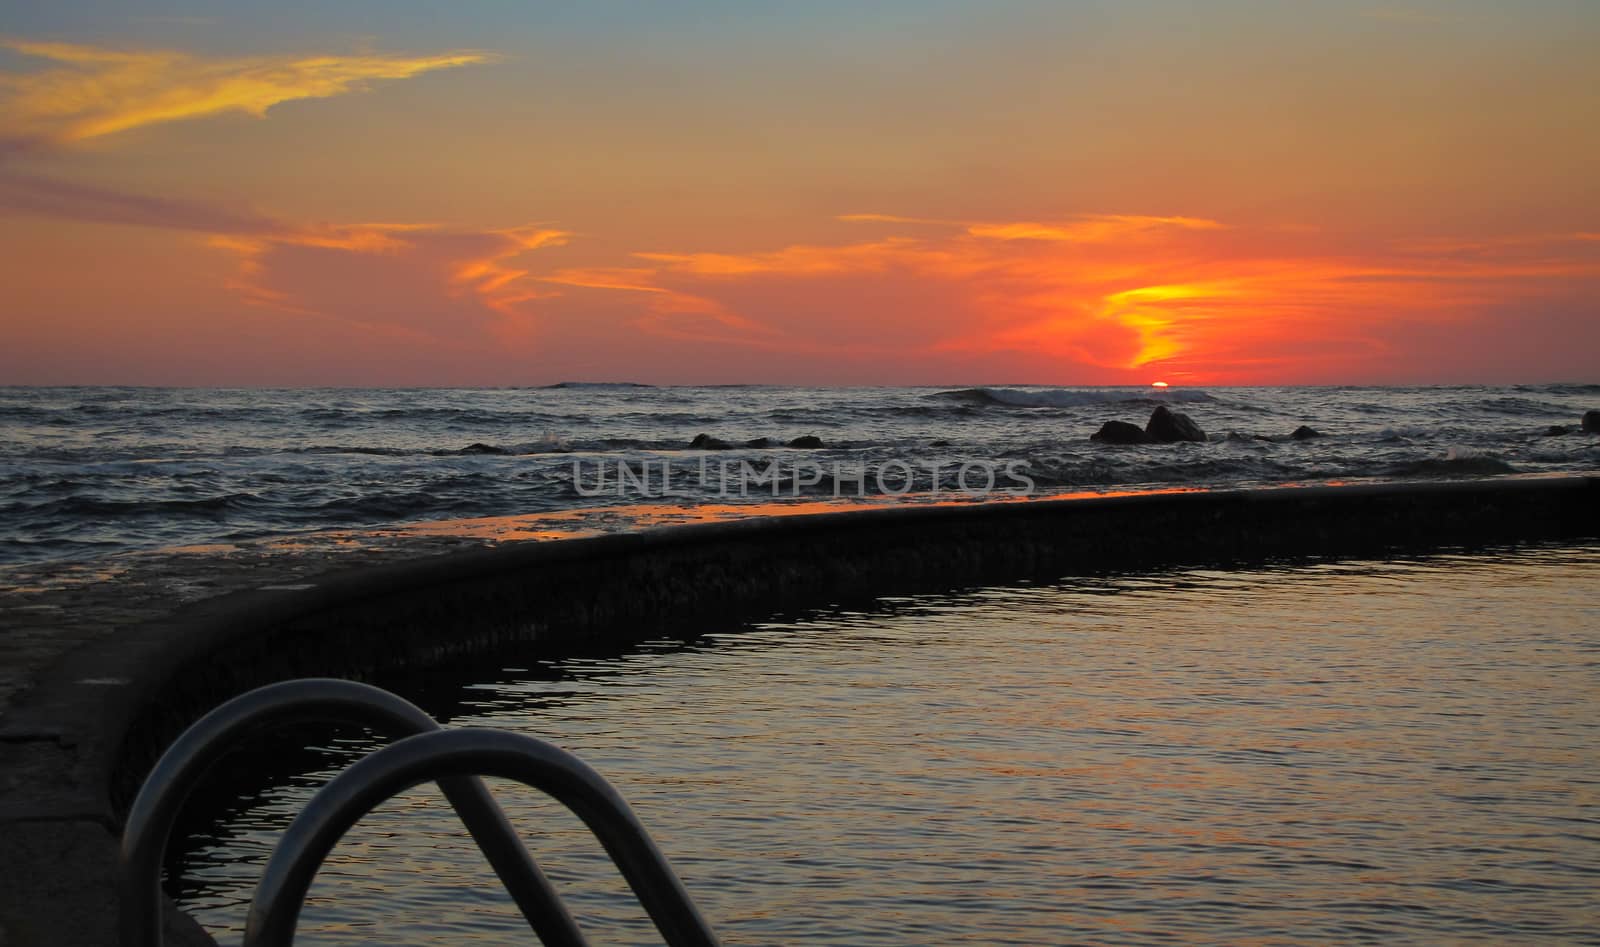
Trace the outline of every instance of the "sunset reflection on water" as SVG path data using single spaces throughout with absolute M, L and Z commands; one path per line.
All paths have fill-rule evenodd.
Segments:
M 1593 684 L 1600 620 L 1592 595 L 1600 548 L 1591 545 L 1374 563 L 1350 562 L 1229 572 L 1199 569 L 882 600 L 872 611 L 823 611 L 641 646 L 626 653 L 547 660 L 515 655 L 410 680 L 410 693 L 449 723 L 523 730 L 572 749 L 618 785 L 729 944 L 1124 943 L 1175 939 L 1226 943 L 1580 940 L 1595 928 L 1593 832 L 1600 691 Z M 507 943 L 521 923 L 436 793 L 414 790 L 358 825 L 317 880 L 301 922 L 307 943 Z M 497 793 L 590 932 L 610 943 L 651 943 L 655 934 L 591 839 L 570 814 L 505 785 Z M 229 822 L 187 855 L 185 904 L 210 926 L 235 930 L 263 850 L 308 791 L 299 779 L 271 790 L 258 813 Z

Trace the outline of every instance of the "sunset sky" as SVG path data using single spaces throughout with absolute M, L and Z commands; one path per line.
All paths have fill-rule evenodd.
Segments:
M 1593 0 L 1350 2 L 1187 0 L 659 2 L 37 3 L 0 0 L 0 384 L 503 385 L 601 379 L 659 383 L 936 384 L 1237 384 L 1600 381 L 1600 4 Z

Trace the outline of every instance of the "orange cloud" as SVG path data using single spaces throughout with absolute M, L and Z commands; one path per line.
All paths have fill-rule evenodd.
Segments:
M 893 228 L 877 239 L 792 245 L 753 251 L 649 251 L 618 260 L 591 253 L 576 266 L 549 251 L 569 244 L 571 233 L 544 225 L 482 230 L 417 223 L 318 224 L 277 219 L 250 209 L 159 198 L 11 173 L 0 167 L 0 208 L 81 222 L 147 226 L 196 233 L 239 261 L 231 287 L 244 302 L 300 317 L 299 327 L 360 325 L 420 354 L 439 347 L 467 360 L 539 357 L 561 365 L 660 364 L 816 373 L 897 371 L 909 379 L 919 364 L 956 376 L 997 369 L 1044 381 L 1113 383 L 1166 374 L 1199 383 L 1367 378 L 1376 361 L 1403 368 L 1421 347 L 1476 333 L 1490 338 L 1529 311 L 1552 326 L 1583 319 L 1583 296 L 1600 290 L 1600 242 L 1589 232 L 1365 242 L 1302 227 L 1249 228 L 1184 216 L 1084 215 L 1057 220 L 953 221 L 852 214 L 847 223 Z
M 514 263 L 524 254 L 533 250 L 566 244 L 571 235 L 565 231 L 538 227 L 521 227 L 491 232 L 504 239 L 502 244 L 483 257 L 463 260 L 455 264 L 452 278 L 455 283 L 469 287 L 488 307 L 505 316 L 519 316 L 522 304 L 546 297 L 550 294 L 532 287 L 528 279 L 532 272 Z
M 253 235 L 215 235 L 208 242 L 237 255 L 241 264 L 233 287 L 246 301 L 304 315 L 324 316 L 372 326 L 399 327 L 431 338 L 458 339 L 474 335 L 496 317 L 513 321 L 529 315 L 526 303 L 553 295 L 537 289 L 520 259 L 529 252 L 565 244 L 571 235 L 561 230 L 533 226 L 501 230 L 472 231 L 417 224 L 312 225 Z
M 640 295 L 644 308 L 632 321 L 633 326 L 652 335 L 687 342 L 705 342 L 763 347 L 785 346 L 790 340 L 781 329 L 744 317 L 709 297 L 678 290 L 659 284 L 659 270 L 648 267 L 586 267 L 562 269 L 538 278 L 544 283 L 583 290 L 610 291 Z M 693 255 L 686 255 L 685 264 L 693 266 Z M 708 269 L 715 274 L 718 265 L 712 262 Z
M 905 261 L 907 254 L 920 252 L 921 245 L 906 238 L 895 238 L 881 242 L 837 247 L 797 245 L 774 252 L 737 254 L 713 253 L 674 253 L 644 252 L 633 254 L 637 258 L 659 264 L 666 271 L 710 278 L 741 278 L 775 273 L 787 276 L 820 276 L 882 269 Z
M 1196 230 L 1223 230 L 1223 225 L 1215 221 L 1188 217 L 1161 217 L 1126 215 L 1093 215 L 1053 224 L 1030 222 L 971 224 L 966 231 L 976 237 L 1007 240 L 1033 240 L 1057 242 L 1102 242 L 1169 228 Z
M 1090 214 L 1061 221 L 966 222 L 849 214 L 844 222 L 936 227 L 944 232 L 832 245 L 801 245 L 748 253 L 654 252 L 634 254 L 643 265 L 564 278 L 573 284 L 653 294 L 652 316 L 637 325 L 664 336 L 678 335 L 659 300 L 676 300 L 678 313 L 713 313 L 742 332 L 747 346 L 820 356 L 911 359 L 1001 353 L 1049 358 L 1102 376 L 1160 371 L 1214 381 L 1246 379 L 1268 367 L 1286 371 L 1343 366 L 1390 351 L 1389 339 L 1407 326 L 1468 325 L 1489 309 L 1522 304 L 1578 282 L 1600 280 L 1600 255 L 1587 234 L 1547 235 L 1488 241 L 1419 241 L 1351 249 L 1314 230 L 1281 227 L 1252 232 L 1201 218 Z
M 1168 228 L 1203 230 L 1224 229 L 1224 225 L 1212 220 L 1179 216 L 1168 216 L 1091 214 L 1077 215 L 1063 221 L 967 222 L 871 213 L 840 215 L 834 218 L 842 222 L 857 223 L 907 224 L 946 227 L 960 227 L 973 236 L 999 239 L 1034 240 L 1061 242 L 1091 242 Z
M 90 46 L 8 39 L 0 45 L 23 55 L 52 62 L 53 66 L 39 71 L 0 75 L 0 134 L 7 139 L 65 144 L 90 140 L 149 125 L 240 112 L 260 117 L 275 105 L 293 100 L 329 97 L 366 89 L 372 82 L 408 78 L 425 72 L 490 61 L 486 54 L 467 51 L 410 57 L 371 54 L 257 57 L 214 59 L 165 50 L 116 50 Z

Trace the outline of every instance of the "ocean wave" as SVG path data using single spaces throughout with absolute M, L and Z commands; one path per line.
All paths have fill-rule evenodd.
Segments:
M 3 417 L 3 423 L 8 427 L 23 427 L 27 425 L 60 426 L 67 426 L 79 424 L 79 420 L 66 413 L 62 409 L 23 404 L 6 406 Z
M 132 517 L 153 515 L 198 516 L 214 517 L 258 506 L 264 501 L 254 493 L 230 493 L 189 499 L 161 499 L 123 500 L 87 495 L 77 495 L 35 504 L 13 503 L 3 510 L 8 516 L 27 517 L 75 517 L 87 519 L 111 517 Z
M 938 404 L 903 404 L 884 409 L 898 418 L 923 418 L 945 420 L 979 416 L 984 411 L 984 404 L 976 402 L 964 402 L 946 401 Z
M 1503 459 L 1495 455 L 1468 447 L 1451 446 L 1442 457 L 1432 457 L 1403 462 L 1389 467 L 1383 474 L 1393 477 L 1442 476 L 1446 477 L 1481 476 L 1515 473 L 1517 469 Z
M 1434 438 L 1440 433 L 1438 427 L 1426 425 L 1404 425 L 1383 428 L 1373 435 L 1379 443 L 1410 443 L 1420 440 L 1429 440 Z
M 703 425 L 712 425 L 721 423 L 726 419 L 726 415 L 701 412 L 667 411 L 663 410 L 642 410 L 617 413 L 611 416 L 614 421 L 628 423 Z
M 642 383 L 628 382 L 559 382 L 549 385 L 541 386 L 536 390 L 591 390 L 642 389 L 653 388 L 657 386 Z
M 545 413 L 508 407 L 503 409 L 493 410 L 478 407 L 433 407 L 415 406 L 380 408 L 353 405 L 349 406 L 320 406 L 301 410 L 296 416 L 299 420 L 316 422 L 326 425 L 351 425 L 376 422 L 402 422 L 409 423 L 440 422 L 451 425 L 477 427 L 532 426 L 548 425 L 557 421 L 558 417 Z
M 961 403 L 1015 407 L 1044 407 L 1063 408 L 1115 404 L 1203 403 L 1216 402 L 1215 398 L 1201 389 L 1150 389 L 1146 390 L 1076 389 L 1037 389 L 982 387 L 941 391 L 931 397 L 956 401 Z
M 368 447 L 349 445 L 314 445 L 313 446 L 286 448 L 281 452 L 288 454 L 342 454 L 398 457 L 428 453 L 409 449 L 380 447 Z
M 574 449 L 570 442 L 552 437 L 538 441 L 506 444 L 475 442 L 458 447 L 406 448 L 353 445 L 318 445 L 284 449 L 280 453 L 311 455 L 348 455 L 399 458 L 494 456 L 528 456 L 569 452 Z M 657 449 L 671 449 L 682 445 L 660 442 Z M 257 456 L 259 451 L 242 452 L 237 456 Z
M 1570 410 L 1563 405 L 1526 398 L 1507 397 L 1472 400 L 1454 406 L 1452 414 L 1472 416 L 1481 413 L 1538 418 L 1569 415 Z
M 403 520 L 425 515 L 435 516 L 460 515 L 481 512 L 483 507 L 479 491 L 471 491 L 431 484 L 429 489 L 367 493 L 357 496 L 343 496 L 317 505 L 308 510 L 318 519 L 333 522 L 360 522 L 375 518 L 382 520 Z
M 517 453 L 511 449 L 479 442 L 471 444 L 465 447 L 457 449 L 440 449 L 427 452 L 432 456 L 471 456 L 492 455 L 505 456 Z
M 218 406 L 188 403 L 168 403 L 144 404 L 130 400 L 81 402 L 68 407 L 44 409 L 55 416 L 55 422 L 67 424 L 82 423 L 69 415 L 112 416 L 119 420 L 176 418 L 184 420 L 231 421 L 270 420 L 276 415 L 273 409 L 260 406 Z
M 122 539 L 104 539 L 48 536 L 36 538 L 14 537 L 0 537 L 0 562 L 38 558 L 45 555 L 55 558 L 67 558 L 77 555 L 98 553 L 123 548 L 127 542 Z

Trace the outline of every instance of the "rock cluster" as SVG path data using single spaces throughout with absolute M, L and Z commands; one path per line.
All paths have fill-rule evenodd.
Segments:
M 1143 429 L 1131 423 L 1120 421 L 1107 421 L 1096 434 L 1091 435 L 1091 440 L 1115 444 L 1133 444 L 1191 442 L 1205 442 L 1208 438 L 1204 431 L 1187 415 L 1172 411 L 1164 405 L 1158 405 Z
M 1114 444 L 1139 444 L 1150 443 L 1150 439 L 1143 429 L 1136 425 L 1128 422 L 1112 420 L 1105 422 L 1099 430 L 1091 436 L 1091 440 Z

